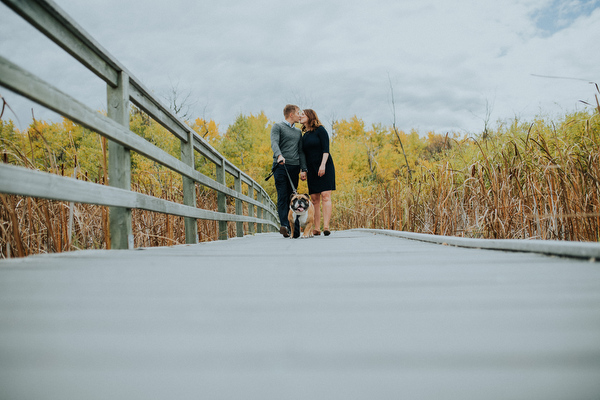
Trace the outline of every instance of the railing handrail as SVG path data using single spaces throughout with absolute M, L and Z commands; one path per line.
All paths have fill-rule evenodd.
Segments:
M 122 96 L 120 107 L 127 112 L 127 122 L 115 118 L 107 117 L 93 110 L 4 58 L 0 56 L 0 85 L 60 114 L 109 139 L 113 144 L 127 153 L 133 150 L 181 175 L 184 180 L 184 205 L 155 198 L 156 202 L 163 202 L 163 206 L 152 206 L 153 210 L 186 217 L 186 243 L 195 243 L 198 239 L 191 235 L 191 227 L 196 223 L 195 219 L 208 219 L 220 221 L 220 239 L 227 239 L 226 221 L 237 221 L 237 236 L 243 235 L 242 222 L 256 223 L 258 232 L 262 231 L 261 223 L 275 230 L 278 226 L 276 208 L 264 189 L 259 184 L 229 161 L 163 104 L 115 58 L 101 46 L 66 13 L 50 0 L 1 0 L 5 4 L 57 44 L 105 82 L 109 92 L 119 91 Z M 134 104 L 182 142 L 182 160 L 165 152 L 131 131 L 128 126 L 129 102 Z M 59 192 L 51 193 L 46 190 L 37 190 L 26 181 L 14 182 L 9 186 L 2 178 L 0 182 L 0 192 L 72 201 L 100 204 L 85 196 L 70 195 L 60 199 Z M 146 208 L 149 203 L 138 196 L 129 197 L 120 191 L 131 191 L 126 178 L 120 189 L 96 184 L 96 192 L 110 193 L 122 200 L 102 204 L 125 209 Z M 195 182 L 217 191 L 219 195 L 219 212 L 195 209 Z M 217 181 L 194 170 L 194 150 L 217 166 Z M 241 215 L 241 200 L 257 208 L 257 217 Z M 225 194 L 236 199 L 236 214 L 226 214 Z M 225 185 L 226 172 L 235 178 L 235 188 L 231 189 Z M 14 167 L 2 165 L 0 174 L 14 173 Z M 130 165 L 120 165 L 116 171 L 130 173 Z M 68 177 L 56 179 L 57 184 L 69 186 Z M 21 172 L 30 179 L 35 180 L 34 171 Z M 242 193 L 242 182 L 248 186 L 248 196 Z M 132 246 L 129 238 L 127 247 Z M 186 196 L 186 181 L 188 188 Z

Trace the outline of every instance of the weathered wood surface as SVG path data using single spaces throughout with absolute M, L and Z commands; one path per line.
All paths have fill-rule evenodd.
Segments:
M 195 243 L 197 238 L 195 217 L 189 216 L 190 209 L 196 206 L 195 182 L 218 191 L 219 213 L 199 211 L 204 216 L 217 215 L 222 239 L 227 239 L 227 221 L 235 220 L 237 224 L 237 235 L 242 235 L 243 227 L 242 222 L 252 220 L 241 215 L 242 201 L 262 212 L 272 229 L 278 227 L 275 206 L 261 186 L 226 159 L 203 138 L 198 135 L 171 110 L 163 105 L 147 88 L 54 2 L 49 0 L 26 1 L 22 0 L 0 0 L 107 83 L 107 116 L 98 113 L 12 62 L 0 56 L 0 86 L 5 87 L 109 139 L 109 182 L 111 186 L 126 190 L 130 190 L 130 151 L 134 151 L 182 175 L 185 208 L 158 199 L 151 200 L 134 195 L 127 197 L 151 206 L 152 211 L 176 209 L 175 216 L 185 212 L 186 243 Z M 182 142 L 181 160 L 174 157 L 129 130 L 130 101 L 154 119 Z M 133 247 L 133 236 L 131 232 L 131 208 L 113 204 L 110 211 L 110 232 L 112 249 Z M 67 200 L 63 197 L 47 197 L 48 190 L 40 189 L 26 181 L 11 184 L 10 191 L 4 181 L 0 180 L 0 193 L 9 193 Z M 216 181 L 195 170 L 194 154 L 195 150 L 208 160 L 216 164 L 222 174 Z M 236 220 L 226 216 L 225 195 L 236 198 Z M 89 186 L 90 195 L 109 196 L 111 203 L 117 200 L 106 191 Z M 250 196 L 243 195 L 241 182 L 248 184 L 248 192 L 257 191 L 257 198 L 264 199 L 264 204 Z M 235 191 L 225 184 L 225 173 L 232 175 L 236 181 Z M 66 187 L 54 187 L 51 191 L 53 196 L 58 192 L 71 190 L 72 185 L 68 182 Z M 118 201 L 122 202 L 123 194 L 118 192 Z M 49 178 L 59 184 L 64 181 Z M 259 224 L 257 231 L 262 231 Z M 94 204 L 104 204 L 90 201 Z
M 580 242 L 545 240 L 495 239 L 469 239 L 465 238 L 407 232 L 388 230 L 381 230 L 380 233 L 412 240 L 420 240 L 439 244 L 478 249 L 498 250 L 511 251 L 528 252 L 558 256 L 562 256 L 589 259 L 592 261 L 600 261 L 600 243 L 596 242 Z
M 259 202 L 207 177 L 129 130 L 121 125 L 93 110 L 7 60 L 0 56 L 0 84 L 51 109 L 64 116 L 106 137 L 112 141 L 138 153 L 168 168 L 205 186 L 227 195 L 261 207 L 266 207 Z
M 10 399 L 319 399 L 491 399 L 592 400 L 600 395 L 600 264 L 582 260 L 523 253 L 458 248 L 357 231 L 346 231 L 319 238 L 290 240 L 273 233 L 197 245 L 142 250 L 88 251 L 0 262 L 0 397 Z
M 107 117 L 119 124 L 122 125 L 126 134 L 134 134 L 129 132 L 130 114 L 129 89 L 129 76 L 124 72 L 119 72 L 118 77 L 118 84 L 115 88 L 107 84 Z M 110 156 L 108 160 L 108 182 L 111 187 L 129 191 L 131 187 L 131 150 L 113 141 L 108 141 L 108 152 Z M 121 249 L 134 248 L 134 239 L 132 231 L 132 208 L 120 207 L 110 207 L 109 212 L 110 241 L 112 249 Z M 95 188 L 89 192 L 94 193 L 97 189 Z M 59 184 L 55 189 L 60 189 Z
M 49 1 L 1 0 L 3 2 L 85 66 L 106 82 L 110 86 L 115 88 L 118 84 L 118 74 L 125 73 L 128 77 L 129 95 L 132 102 L 182 141 L 187 142 L 191 133 L 195 150 L 215 164 L 219 164 L 224 157 L 220 154 L 201 137 L 196 134 L 191 128 L 178 118 L 174 112 L 160 102 L 150 90 L 113 56 L 105 49 L 54 2 Z M 234 176 L 237 172 L 242 174 L 242 180 L 249 185 L 254 181 L 227 160 L 226 165 L 226 171 Z M 16 87 L 11 89 L 27 96 Z M 14 81 L 16 77 L 12 76 L 10 80 Z M 0 71 L 1 76 L 7 71 Z M 46 106 L 50 105 L 45 103 L 39 103 Z
M 270 220 L 207 210 L 184 205 L 135 192 L 61 176 L 4 164 L 0 164 L 0 193 L 13 194 L 57 200 L 116 207 L 134 208 L 191 218 L 221 221 L 244 222 L 252 222 L 263 224 L 276 225 Z

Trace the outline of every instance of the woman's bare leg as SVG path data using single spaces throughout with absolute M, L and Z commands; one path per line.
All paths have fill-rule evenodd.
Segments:
M 314 224 L 313 229 L 316 230 L 320 230 L 321 216 L 320 207 L 321 199 L 321 195 L 320 193 L 316 193 L 310 195 L 312 203 L 313 203 L 315 210 L 314 220 Z
M 325 191 L 321 193 L 321 201 L 323 209 L 323 218 L 324 222 L 323 224 L 324 230 L 329 230 L 330 221 L 332 213 L 332 208 L 331 191 Z

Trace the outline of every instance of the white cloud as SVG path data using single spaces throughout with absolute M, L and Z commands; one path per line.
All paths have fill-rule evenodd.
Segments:
M 313 108 L 324 117 L 350 118 L 355 114 L 367 123 L 392 124 L 388 75 L 394 87 L 398 126 L 402 129 L 475 132 L 482 129 L 487 104 L 493 104 L 492 118 L 532 117 L 541 111 L 552 113 L 573 110 L 579 101 L 593 98 L 593 87 L 582 81 L 539 78 L 531 74 L 565 76 L 600 81 L 597 70 L 600 56 L 593 50 L 600 33 L 599 1 L 508 0 L 503 2 L 466 0 L 450 2 L 440 0 L 398 1 L 389 0 L 361 1 L 315 1 L 298 4 L 289 4 L 271 0 L 248 2 L 236 0 L 222 1 L 103 1 L 90 3 L 73 0 L 57 0 L 59 5 L 149 88 L 159 94 L 165 95 L 173 81 L 189 89 L 197 99 L 195 115 L 215 119 L 224 129 L 240 113 L 257 113 L 264 110 L 272 120 L 280 119 L 283 103 L 292 102 Z M 0 54 L 37 74 L 96 109 L 102 109 L 105 91 L 101 82 L 88 83 L 90 74 L 72 63 L 67 56 L 0 4 Z M 560 19 L 549 29 L 552 16 Z

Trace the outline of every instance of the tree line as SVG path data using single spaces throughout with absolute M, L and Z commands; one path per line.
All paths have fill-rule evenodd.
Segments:
M 481 238 L 527 238 L 598 241 L 600 236 L 600 109 L 591 108 L 554 118 L 540 116 L 530 121 L 515 119 L 501 121 L 477 134 L 402 131 L 380 124 L 367 125 L 358 116 L 332 121 L 330 126 L 331 152 L 336 164 L 337 189 L 334 193 L 333 230 L 366 227 Z M 4 162 L 101 183 L 107 182 L 107 143 L 101 136 L 65 119 L 59 122 L 34 121 L 24 130 L 18 130 L 10 120 L 0 121 L 0 149 Z M 274 201 L 276 194 L 273 181 L 264 181 L 272 166 L 270 130 L 274 122 L 262 112 L 257 114 L 240 114 L 232 124 L 222 129 L 216 121 L 199 118 L 186 122 L 222 154 L 262 185 Z M 174 201 L 182 202 L 181 178 L 152 161 L 132 153 L 132 189 Z M 180 153 L 180 141 L 137 108 L 131 109 L 129 129 L 177 158 Z M 24 221 L 33 214 L 25 201 L 3 196 L 1 220 L 3 247 L 14 239 L 10 209 Z M 145 235 L 149 246 L 183 242 L 178 230 L 182 223 L 175 218 L 169 232 L 164 232 L 154 223 L 152 232 Z M 195 166 L 199 171 L 214 178 L 215 169 L 213 164 L 198 155 Z M 88 243 L 79 243 L 84 248 L 106 246 L 105 234 L 99 233 Z M 212 194 L 198 187 L 203 208 L 213 207 Z M 201 237 L 211 241 L 214 237 L 208 223 Z M 299 192 L 307 192 L 306 183 L 300 183 Z

